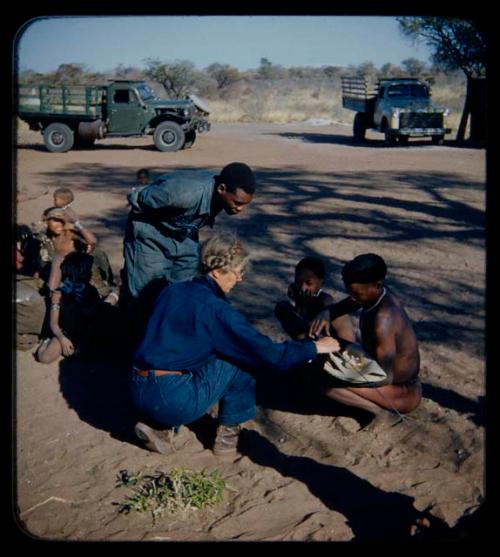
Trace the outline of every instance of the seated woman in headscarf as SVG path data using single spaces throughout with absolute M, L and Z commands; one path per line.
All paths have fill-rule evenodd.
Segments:
M 144 418 L 135 427 L 136 434 L 144 441 L 147 449 L 166 454 L 171 450 L 160 428 L 174 428 L 196 421 L 218 402 L 218 427 L 213 450 L 216 455 L 234 455 L 237 451 L 238 434 L 242 423 L 255 417 L 256 408 L 254 371 L 269 370 L 285 374 L 292 368 L 315 358 L 317 354 L 333 352 L 339 349 L 338 341 L 329 336 L 319 340 L 289 341 L 276 343 L 255 329 L 242 314 L 231 306 L 226 296 L 243 277 L 249 254 L 241 242 L 234 234 L 227 232 L 212 236 L 201 248 L 201 276 L 188 281 L 173 283 L 163 289 L 157 299 L 142 340 L 133 354 L 133 367 L 130 377 L 130 386 L 133 402 Z
M 413 327 L 401 301 L 384 285 L 387 269 L 385 261 L 378 255 L 370 253 L 357 256 L 345 265 L 342 271 L 342 278 L 350 297 L 330 306 L 318 315 L 311 325 L 310 333 L 320 335 L 329 326 L 331 321 L 340 315 L 360 310 L 360 329 L 362 346 L 388 375 L 383 385 L 374 387 L 343 386 L 327 384 L 324 388 L 328 397 L 347 405 L 361 408 L 380 418 L 390 418 L 389 410 L 403 415 L 413 410 L 420 404 L 422 392 L 419 376 L 420 359 L 417 340 Z

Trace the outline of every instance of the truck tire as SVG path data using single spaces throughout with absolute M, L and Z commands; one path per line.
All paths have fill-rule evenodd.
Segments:
M 51 152 L 67 152 L 74 146 L 74 132 L 66 124 L 58 123 L 52 123 L 43 132 L 43 137 L 46 148 Z
M 185 134 L 185 142 L 183 146 L 182 145 L 182 149 L 187 149 L 191 147 L 194 143 L 196 138 L 196 133 L 193 129 Z
M 185 133 L 177 122 L 167 121 L 159 124 L 156 128 L 153 135 L 154 143 L 157 149 L 164 152 L 172 152 L 181 149 L 186 140 Z
M 356 112 L 353 123 L 353 137 L 355 141 L 359 141 L 361 142 L 365 140 L 366 131 L 367 129 L 366 118 L 365 114 L 361 112 Z
M 444 143 L 444 135 L 434 135 L 436 136 L 432 136 L 431 139 L 433 145 L 443 145 Z

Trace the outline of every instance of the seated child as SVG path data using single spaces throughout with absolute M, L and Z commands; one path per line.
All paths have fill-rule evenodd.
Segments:
M 322 289 L 325 276 L 325 265 L 321 260 L 315 257 L 305 257 L 296 265 L 294 282 L 289 286 L 287 294 L 290 301 L 279 301 L 275 308 L 275 315 L 288 335 L 294 340 L 307 338 L 311 323 L 318 313 L 333 303 L 333 297 Z M 341 338 L 352 343 L 355 338 L 354 328 L 348 315 L 343 315 L 331 323 L 330 335 Z
M 42 363 L 49 363 L 61 356 L 70 356 L 74 354 L 76 349 L 88 341 L 91 331 L 95 327 L 97 314 L 101 300 L 96 288 L 90 284 L 92 269 L 93 257 L 87 253 L 79 251 L 73 251 L 66 255 L 60 264 L 60 285 L 52 291 L 49 309 L 49 317 L 50 335 L 42 341 L 35 355 L 37 360 Z

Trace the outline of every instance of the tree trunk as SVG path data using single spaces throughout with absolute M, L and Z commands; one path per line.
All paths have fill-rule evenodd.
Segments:
M 471 101 L 471 78 L 467 75 L 466 97 L 460 123 L 457 131 L 456 140 L 460 144 L 464 142 L 465 132 L 470 111 Z
M 487 97 L 486 93 L 487 89 L 486 84 L 487 84 L 486 79 L 473 79 L 471 82 L 471 91 L 472 93 L 470 109 L 471 113 L 470 130 L 470 136 L 469 138 L 472 143 L 479 145 L 483 145 L 486 143 L 487 131 Z
M 459 127 L 457 131 L 456 139 L 458 143 L 463 143 L 468 119 L 470 114 L 470 126 L 469 141 L 480 146 L 486 143 L 487 118 L 486 111 L 486 93 L 487 89 L 486 84 L 486 79 L 477 79 L 467 76 L 467 86 L 465 103 Z

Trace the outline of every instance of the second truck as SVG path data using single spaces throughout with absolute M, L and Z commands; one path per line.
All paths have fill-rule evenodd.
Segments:
M 430 137 L 433 144 L 442 144 L 446 134 L 451 132 L 450 128 L 446 126 L 446 118 L 449 114 L 449 110 L 445 107 L 434 105 L 431 100 L 430 87 L 428 83 L 417 78 L 395 78 L 381 79 L 377 82 L 371 81 L 364 77 L 342 77 L 342 100 L 343 107 L 356 112 L 353 123 L 353 136 L 356 141 L 363 141 L 367 130 L 372 129 L 384 133 L 386 145 L 406 144 L 410 137 Z

